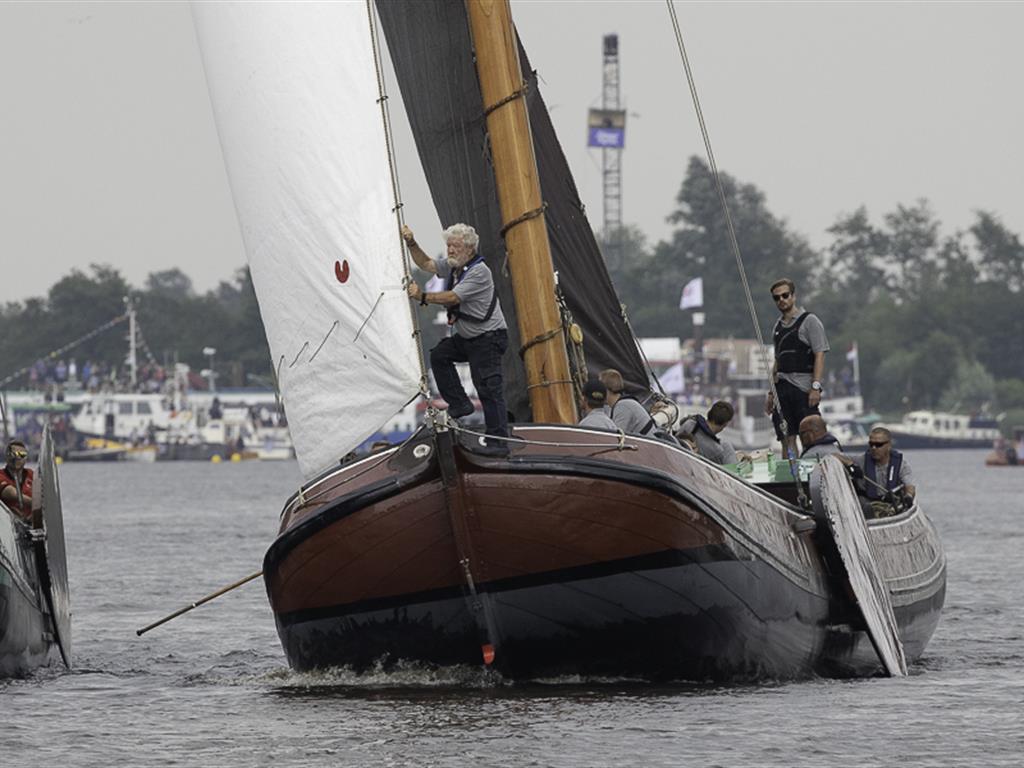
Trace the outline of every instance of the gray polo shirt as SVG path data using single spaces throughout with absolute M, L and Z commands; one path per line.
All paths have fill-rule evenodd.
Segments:
M 615 432 L 618 432 L 618 428 L 614 421 L 604 412 L 603 408 L 598 408 L 592 410 L 580 420 L 579 425 L 585 427 Z
M 611 417 L 618 429 L 627 434 L 653 436 L 654 430 L 651 417 L 645 408 L 636 400 L 623 398 L 617 401 L 611 409 Z
M 460 302 L 456 309 L 478 318 L 483 318 L 490 307 L 494 290 L 493 276 L 489 267 L 482 260 L 466 272 L 452 290 L 458 295 Z M 453 332 L 464 338 L 472 338 L 484 333 L 508 328 L 499 301 L 495 306 L 492 315 L 484 322 L 476 322 L 461 318 L 456 321 L 453 327 Z M 439 276 L 446 280 L 452 272 L 446 258 L 433 259 Z
M 810 346 L 813 352 L 828 352 L 830 348 L 822 322 L 815 314 L 808 314 L 798 332 L 799 340 Z M 813 378 L 813 373 L 787 373 L 779 372 L 778 378 L 789 382 L 804 392 L 809 392 Z M 782 319 L 781 324 L 783 329 L 790 328 L 805 310 L 799 308 L 791 321 L 787 322 Z

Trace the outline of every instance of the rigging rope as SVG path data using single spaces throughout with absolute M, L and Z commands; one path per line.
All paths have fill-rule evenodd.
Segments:
M 770 371 L 764 340 L 762 335 L 734 225 L 708 132 L 697 92 L 695 81 L 683 40 L 673 0 L 666 0 L 668 9 L 706 151 L 708 161 L 714 180 L 726 222 L 730 244 L 736 262 L 755 335 L 765 370 Z M 775 409 L 778 413 L 781 431 L 785 439 L 788 435 L 788 430 L 773 377 L 769 372 L 769 386 Z M 786 457 L 789 461 L 792 473 L 798 489 L 801 505 L 807 500 L 798 479 L 794 464 L 795 456 L 791 455 Z
M 29 372 L 38 360 L 49 358 L 53 359 L 116 325 L 129 317 L 127 312 L 105 323 L 86 334 L 38 358 L 34 362 L 15 371 L 0 381 L 0 389 Z
M 403 207 L 393 139 L 386 87 L 381 60 L 379 39 L 378 20 L 373 0 L 366 1 L 372 48 L 378 88 L 378 102 L 381 110 L 394 205 L 393 209 L 398 227 L 398 236 L 403 257 L 404 278 L 403 288 L 411 283 L 412 277 L 410 257 L 400 230 L 404 224 Z M 428 380 L 421 348 L 417 354 L 421 375 L 420 382 L 420 393 L 424 398 L 428 398 Z M 414 329 L 414 334 L 419 348 L 422 336 L 418 313 L 410 301 L 409 309 Z

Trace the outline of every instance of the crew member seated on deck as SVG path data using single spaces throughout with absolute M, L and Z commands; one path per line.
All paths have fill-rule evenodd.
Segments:
M 459 222 L 447 228 L 443 234 L 446 244 L 446 258 L 431 259 L 417 243 L 411 228 L 403 226 L 402 235 L 416 264 L 424 270 L 447 279 L 445 291 L 427 293 L 414 281 L 408 285 L 408 295 L 422 305 L 435 304 L 445 306 L 453 333 L 439 342 L 430 352 L 430 363 L 440 395 L 449 404 L 448 415 L 455 419 L 473 414 L 474 408 L 461 383 L 455 367 L 455 362 L 468 362 L 472 379 L 483 409 L 487 435 L 508 437 L 507 409 L 503 390 L 502 357 L 508 345 L 507 327 L 499 302 L 491 271 L 477 251 L 479 236 L 473 227 Z M 495 452 L 508 451 L 504 441 L 488 441 L 487 447 Z
M 820 415 L 809 415 L 802 419 L 799 425 L 798 434 L 802 448 L 801 459 L 819 459 L 827 455 L 842 454 L 842 448 L 837 438 L 827 431 L 826 423 Z
M 869 433 L 868 451 L 854 460 L 854 475 L 858 492 L 862 497 L 861 503 L 867 517 L 887 517 L 911 506 L 917 493 L 910 465 L 902 453 L 892 448 L 892 435 L 886 428 L 877 427 Z
M 619 430 L 627 434 L 653 437 L 656 430 L 656 423 L 642 404 L 630 395 L 624 394 L 625 382 L 620 372 L 615 369 L 605 369 L 599 375 L 600 382 L 604 384 L 607 390 L 607 401 L 610 408 L 609 415 Z
M 579 422 L 580 426 L 614 432 L 619 431 L 615 423 L 607 414 L 604 409 L 607 402 L 607 390 L 605 386 L 600 380 L 592 378 L 584 385 L 580 411 L 583 415 Z
M 735 464 L 738 460 L 737 453 L 731 444 L 718 436 L 731 422 L 734 415 L 734 410 L 731 404 L 725 401 L 716 401 L 709 410 L 706 417 L 695 415 L 687 417 L 680 426 L 677 437 L 687 434 L 692 435 L 701 455 L 719 464 Z
M 21 439 L 13 439 L 7 444 L 5 453 L 6 459 L 6 464 L 0 471 L 0 499 L 14 512 L 27 521 L 31 519 L 32 511 L 33 471 L 25 467 L 28 454 L 26 445 Z

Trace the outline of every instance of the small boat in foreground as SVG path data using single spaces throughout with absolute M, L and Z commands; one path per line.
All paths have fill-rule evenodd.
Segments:
M 33 519 L 28 523 L 0 501 L 0 677 L 22 676 L 51 662 L 57 653 L 70 668 L 71 648 L 70 606 L 60 494 L 52 441 L 46 427 L 40 451 L 38 475 L 34 478 Z

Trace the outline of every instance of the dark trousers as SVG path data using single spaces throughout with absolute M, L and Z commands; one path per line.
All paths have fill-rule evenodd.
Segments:
M 468 362 L 472 380 L 482 405 L 487 435 L 508 436 L 507 412 L 503 390 L 502 357 L 508 345 L 507 331 L 497 329 L 468 339 L 455 334 L 444 339 L 430 351 L 430 363 L 439 392 L 450 408 L 458 410 L 472 409 L 472 405 L 462 385 L 455 367 L 456 362 Z
M 808 400 L 808 393 L 801 390 L 786 380 L 779 380 L 776 384 L 776 390 L 787 427 L 788 436 L 793 437 L 798 435 L 799 425 L 803 418 L 809 415 L 820 415 L 819 407 L 810 407 Z M 772 413 L 772 420 L 777 437 L 782 442 L 783 436 L 777 407 Z

